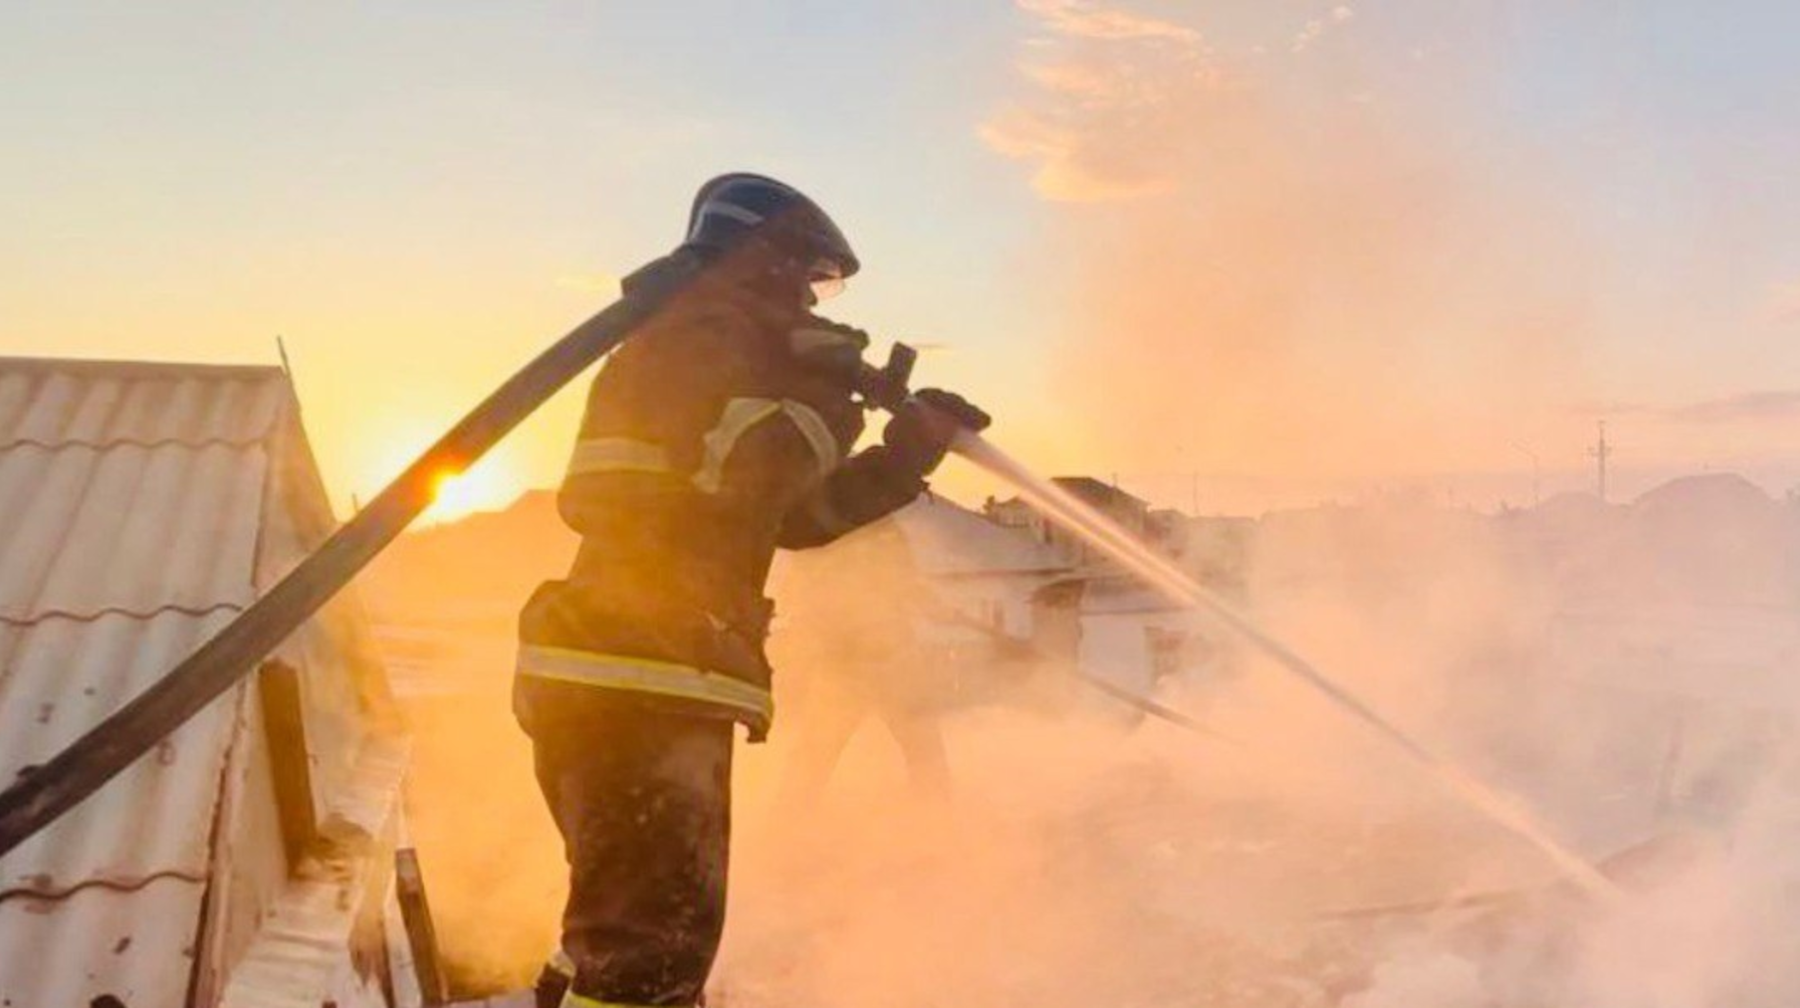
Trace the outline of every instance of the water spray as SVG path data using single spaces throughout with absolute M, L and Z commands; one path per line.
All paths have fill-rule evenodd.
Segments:
M 1044 516 L 1107 555 L 1176 603 L 1203 612 L 1225 625 L 1329 700 L 1335 707 L 1406 755 L 1450 796 L 1524 840 L 1548 858 L 1562 875 L 1593 899 L 1609 901 L 1621 894 L 1615 884 L 1579 855 L 1560 842 L 1523 806 L 1438 756 L 1311 663 L 1102 514 L 1059 486 L 1037 475 L 976 432 L 959 431 L 952 444 L 954 452 L 1013 487 Z

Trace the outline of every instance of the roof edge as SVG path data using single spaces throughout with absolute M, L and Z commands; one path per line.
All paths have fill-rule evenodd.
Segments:
M 98 358 L 67 358 L 0 355 L 0 371 L 35 373 L 59 373 L 124 377 L 187 377 L 276 379 L 285 377 L 285 372 L 279 364 L 227 364 L 169 361 L 151 361 Z

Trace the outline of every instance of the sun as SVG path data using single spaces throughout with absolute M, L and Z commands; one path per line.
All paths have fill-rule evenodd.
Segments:
M 433 503 L 422 513 L 422 520 L 429 523 L 443 523 L 457 520 L 475 512 L 499 510 L 507 506 L 518 493 L 518 489 L 507 470 L 489 459 L 462 473 L 445 471 L 434 482 Z
M 503 445 L 480 459 L 463 472 L 446 465 L 432 477 L 430 486 L 431 501 L 414 523 L 414 528 L 456 521 L 476 512 L 504 510 L 525 491 L 523 466 L 516 452 Z M 358 508 L 418 461 L 429 445 L 431 432 L 422 428 L 408 429 L 407 437 L 397 433 L 385 441 L 370 460 L 361 495 L 351 497 L 352 508 Z

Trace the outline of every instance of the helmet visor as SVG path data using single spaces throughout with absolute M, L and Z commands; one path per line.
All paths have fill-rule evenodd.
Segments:
M 822 302 L 842 293 L 846 285 L 846 272 L 842 264 L 834 260 L 822 258 L 814 260 L 807 273 L 807 278 L 816 302 Z

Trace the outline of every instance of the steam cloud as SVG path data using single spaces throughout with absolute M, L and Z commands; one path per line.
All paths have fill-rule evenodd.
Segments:
M 1126 37 L 1068 32 L 1039 15 L 1048 37 L 1021 54 L 1021 93 L 979 128 L 991 148 L 1028 166 L 1035 191 L 1067 209 L 1053 216 L 1048 270 L 1068 292 L 1062 381 L 1070 413 L 1093 425 L 1107 464 L 1129 471 L 1201 471 L 1374 480 L 1511 462 L 1509 444 L 1568 421 L 1562 404 L 1584 398 L 1583 343 L 1596 323 L 1591 244 L 1560 212 L 1555 179 L 1492 164 L 1459 140 L 1458 125 L 1408 91 L 1458 86 L 1455 73 L 1365 66 L 1346 44 L 1364 22 L 1347 8 L 1322 9 L 1315 19 L 1280 31 L 1297 30 L 1296 53 L 1226 50 L 1195 30 Z
M 1264 516 L 1238 574 L 1256 619 L 1472 770 L 1514 790 L 1581 848 L 1609 863 L 1631 895 L 1622 907 L 1592 907 L 1554 888 L 1554 874 L 1528 849 L 1458 809 L 1321 703 L 1224 641 L 1204 668 L 1159 684 L 1158 697 L 1248 742 L 1234 747 L 1141 721 L 1052 677 L 978 668 L 943 715 L 954 780 L 949 802 L 910 787 L 896 749 L 871 720 L 799 815 L 778 796 L 807 733 L 844 700 L 818 685 L 853 659 L 817 650 L 784 664 L 777 682 L 782 721 L 770 746 L 741 750 L 732 916 L 712 1002 L 729 1008 L 961 1004 L 1539 1008 L 1791 1004 L 1800 990 L 1791 683 L 1747 677 L 1737 656 L 1695 681 L 1669 653 L 1800 654 L 1782 620 L 1800 604 L 1795 517 L 1753 488 L 1709 482 L 1626 510 L 1572 499 L 1501 519 L 1406 498 Z M 979 126 L 993 150 L 1020 163 L 1053 215 L 1046 290 L 1070 290 L 1061 366 L 1070 415 L 1086 417 L 1117 465 L 1366 480 L 1438 471 L 1482 443 L 1498 454 L 1572 403 L 1592 399 L 1581 346 L 1597 325 L 1592 243 L 1563 213 L 1556 178 L 1482 160 L 1437 107 L 1396 90 L 1406 71 L 1360 64 L 1346 46 L 1379 12 L 1318 4 L 1232 47 L 1202 27 L 1081 0 L 1019 0 L 1037 43 L 1022 48 L 1016 100 Z M 553 935 L 562 866 L 503 695 L 507 661 L 497 645 L 479 663 L 484 699 L 428 713 L 414 820 L 451 953 L 470 989 L 499 989 L 528 981 Z M 1594 684 L 1568 678 L 1585 648 L 1628 655 L 1626 681 Z M 882 607 L 866 563 L 824 590 Z M 1668 784 L 1680 814 L 1655 807 L 1662 765 L 1683 767 Z M 1429 86 L 1460 86 L 1440 65 Z M 464 556 L 511 556 L 503 543 Z

